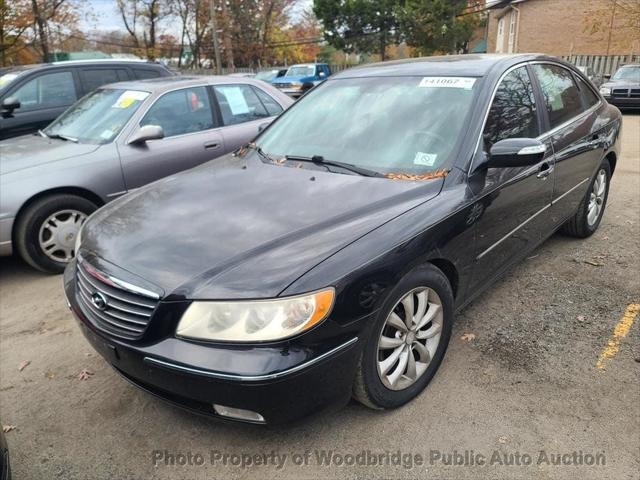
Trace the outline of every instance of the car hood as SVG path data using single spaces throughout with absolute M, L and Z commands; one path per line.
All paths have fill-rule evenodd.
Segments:
M 632 81 L 626 80 L 609 80 L 601 85 L 601 87 L 616 88 L 636 88 L 640 87 L 640 83 Z
M 316 78 L 313 76 L 285 76 L 277 78 L 271 83 L 275 84 L 282 83 L 286 83 L 299 82 L 303 83 L 306 81 L 312 81 Z
M 90 144 L 81 144 L 63 140 L 46 138 L 38 134 L 29 134 L 0 142 L 0 174 L 10 173 L 19 170 L 35 167 L 51 162 L 59 161 L 91 153 L 98 149 L 100 145 Z
M 93 255 L 159 287 L 167 300 L 190 299 L 263 298 L 276 296 L 291 283 L 329 256 L 386 222 L 437 195 L 443 183 L 441 178 L 418 182 L 385 179 L 266 164 L 252 152 L 242 159 L 226 156 L 180 174 L 166 178 L 123 197 L 101 209 L 85 224 L 80 255 Z

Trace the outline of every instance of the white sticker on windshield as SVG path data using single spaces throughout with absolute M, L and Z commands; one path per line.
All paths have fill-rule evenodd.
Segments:
M 429 166 L 434 166 L 437 158 L 437 154 L 426 153 L 422 152 L 417 152 L 415 156 L 413 161 L 414 165 Z
M 113 105 L 113 108 L 118 108 L 125 109 L 131 106 L 137 101 L 142 101 L 147 98 L 150 94 L 148 92 L 128 90 L 123 92 Z
M 426 88 L 457 88 L 467 90 L 471 90 L 476 80 L 475 78 L 465 77 L 425 77 L 420 81 L 419 87 Z

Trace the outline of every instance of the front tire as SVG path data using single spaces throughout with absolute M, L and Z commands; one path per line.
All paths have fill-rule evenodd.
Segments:
M 74 247 L 76 238 L 82 225 L 86 219 L 98 207 L 92 202 L 79 196 L 67 194 L 56 194 L 39 199 L 29 206 L 20 216 L 17 222 L 15 233 L 15 238 L 17 249 L 20 255 L 28 264 L 37 269 L 49 273 L 61 273 L 69 262 L 75 257 Z
M 606 206 L 611 176 L 611 168 L 608 160 L 604 159 L 592 181 L 589 188 L 578 209 L 574 216 L 571 218 L 562 226 L 561 231 L 566 234 L 578 238 L 586 238 L 592 235 L 598 228 L 602 219 Z
M 451 336 L 453 317 L 453 295 L 451 287 L 445 275 L 433 265 L 426 265 L 415 269 L 407 274 L 389 294 L 379 312 L 360 359 L 353 389 L 354 398 L 370 408 L 379 409 L 395 408 L 407 403 L 421 393 L 432 379 L 440 365 L 445 353 Z

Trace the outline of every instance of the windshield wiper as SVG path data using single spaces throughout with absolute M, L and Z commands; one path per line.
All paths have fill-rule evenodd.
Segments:
M 45 138 L 50 138 L 43 130 L 39 129 L 37 132 L 39 135 Z
M 290 161 L 310 162 L 319 165 L 326 166 L 328 171 L 332 171 L 328 167 L 332 166 L 344 169 L 362 176 L 373 177 L 384 177 L 383 173 L 361 167 L 348 163 L 324 159 L 321 155 L 316 155 L 309 157 L 293 155 L 288 155 L 284 157 Z
M 44 132 L 40 132 L 48 138 L 56 139 L 60 139 L 66 141 L 70 141 L 74 143 L 78 143 L 78 139 L 69 136 L 58 134 L 45 134 Z
M 258 146 L 254 143 L 249 143 L 244 147 L 249 148 L 255 150 L 263 159 L 273 163 L 277 160 L 273 158 L 265 152 Z

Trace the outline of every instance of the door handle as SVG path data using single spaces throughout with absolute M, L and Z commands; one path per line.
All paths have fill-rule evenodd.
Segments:
M 207 150 L 212 150 L 217 149 L 220 147 L 220 143 L 216 141 L 212 141 L 214 142 L 209 142 L 204 144 L 204 148 Z
M 537 178 L 541 179 L 545 179 L 553 172 L 554 168 L 553 166 L 546 162 L 545 162 L 541 165 L 538 175 L 537 173 Z

